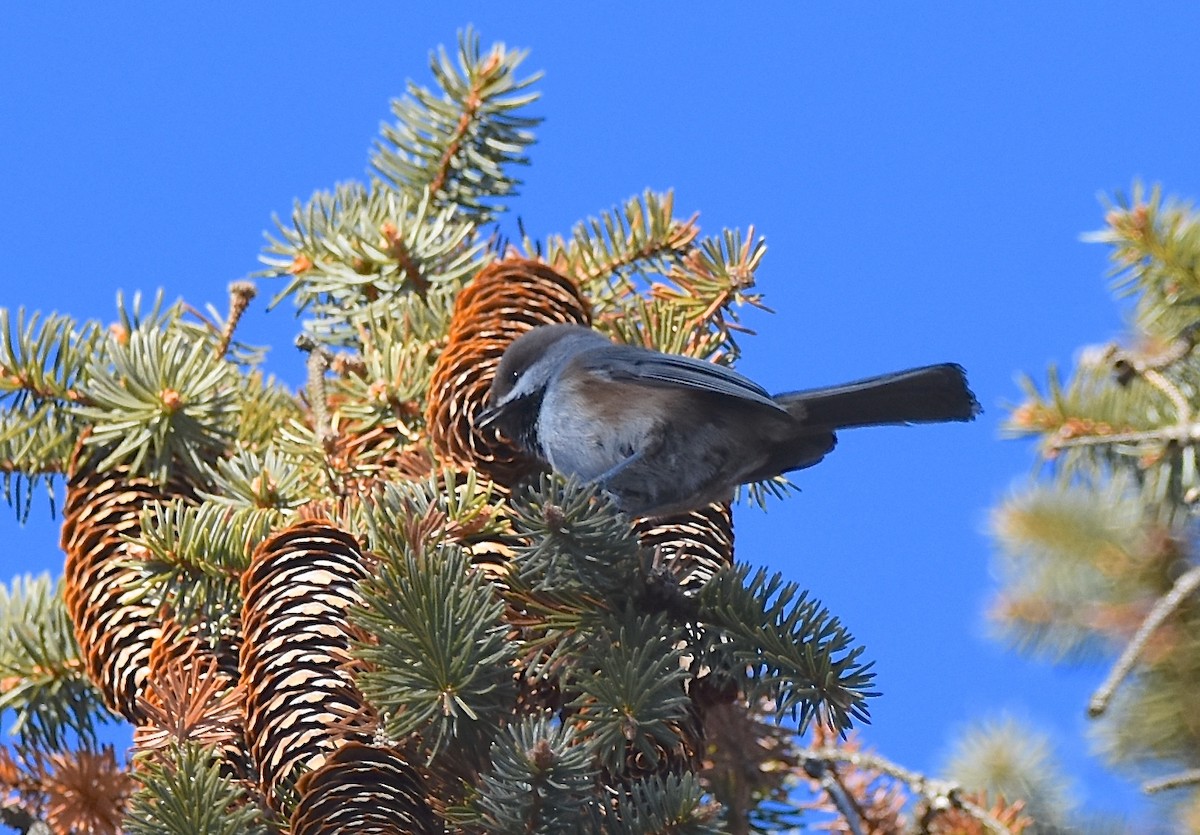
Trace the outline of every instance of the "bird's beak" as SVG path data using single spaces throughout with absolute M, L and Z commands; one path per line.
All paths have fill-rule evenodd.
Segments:
M 484 429 L 488 428 L 500 417 L 506 407 L 502 404 L 500 405 L 486 409 L 475 416 L 474 423 L 475 428 L 480 429 Z

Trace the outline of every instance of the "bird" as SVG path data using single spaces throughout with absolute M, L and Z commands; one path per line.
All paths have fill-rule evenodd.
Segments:
M 487 408 L 474 419 L 476 428 L 494 428 L 555 472 L 595 484 L 611 497 L 619 510 L 633 517 L 664 516 L 731 499 L 738 485 L 761 481 L 815 465 L 834 449 L 838 430 L 866 426 L 972 420 L 982 411 L 961 366 L 951 363 L 929 365 L 830 386 L 770 395 L 762 386 L 724 365 L 615 342 L 587 326 L 562 324 L 534 327 L 505 348 L 489 390 Z

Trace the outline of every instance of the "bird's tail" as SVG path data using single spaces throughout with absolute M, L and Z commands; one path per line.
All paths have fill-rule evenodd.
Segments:
M 972 420 L 981 410 L 975 397 L 968 387 L 964 370 L 956 364 L 939 364 L 864 379 L 836 386 L 781 394 L 773 398 L 806 426 L 835 429 L 882 424 L 901 424 Z

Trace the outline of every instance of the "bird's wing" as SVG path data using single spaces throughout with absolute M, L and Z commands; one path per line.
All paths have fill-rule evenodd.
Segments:
M 751 380 L 726 367 L 687 357 L 627 346 L 614 345 L 587 351 L 579 357 L 581 369 L 602 378 L 668 387 L 676 387 L 704 391 L 749 401 L 781 411 L 787 411 L 772 399 L 766 390 Z

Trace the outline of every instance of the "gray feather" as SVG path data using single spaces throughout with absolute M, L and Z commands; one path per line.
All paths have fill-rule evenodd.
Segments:
M 580 358 L 580 366 L 592 374 L 612 380 L 703 391 L 756 403 L 783 412 L 785 408 L 773 400 L 766 390 L 751 380 L 728 368 L 700 360 L 628 346 L 611 345 L 592 349 Z

